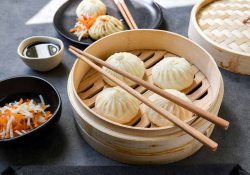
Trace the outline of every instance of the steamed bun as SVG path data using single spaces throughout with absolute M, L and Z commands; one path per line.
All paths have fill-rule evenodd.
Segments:
M 116 53 L 108 58 L 106 61 L 108 63 L 114 66 L 131 74 L 137 77 L 142 79 L 144 75 L 145 71 L 144 63 L 136 56 L 130 53 L 124 52 L 120 52 L 122 53 Z M 104 70 L 112 75 L 125 83 L 130 86 L 136 85 L 136 83 L 115 72 L 103 66 L 103 70 Z M 115 83 L 104 76 L 103 77 L 104 81 L 111 86 L 116 86 L 116 84 Z
M 103 15 L 97 18 L 95 23 L 91 26 L 89 30 L 89 34 L 93 39 L 97 40 L 110 34 L 122 31 L 124 30 L 124 27 L 121 21 L 120 22 L 117 18 L 107 15 Z
M 158 105 L 167 111 L 171 113 L 177 117 L 181 120 L 184 121 L 192 117 L 193 115 L 193 113 L 164 98 L 165 97 L 162 97 L 157 94 L 154 94 L 149 97 L 149 98 L 152 102 Z M 168 120 L 164 117 L 159 114 L 152 109 L 147 106 L 146 108 L 146 112 L 150 121 L 155 124 L 161 127 L 166 126 L 173 125 L 173 123 Z M 188 102 L 188 103 L 192 103 L 191 101 L 185 94 L 173 89 L 167 89 L 165 91 L 174 95 Z
M 152 70 L 152 77 L 154 84 L 163 89 L 171 89 L 182 90 L 190 86 L 193 82 L 194 76 L 194 72 L 191 66 L 187 60 L 183 58 L 175 57 L 168 57 L 170 58 L 165 58 L 154 66 Z
M 90 17 L 94 15 L 95 13 L 99 14 L 99 11 L 103 11 L 101 12 L 105 15 L 107 10 L 106 6 L 99 0 L 83 0 L 78 6 L 76 10 L 76 15 L 77 13 L 78 18 L 82 18 L 81 14 L 82 15 L 85 15 L 86 17 Z
M 95 105 L 97 113 L 106 118 L 115 122 L 120 123 L 126 123 L 131 121 L 137 114 L 139 110 L 139 103 L 138 99 L 133 96 L 121 88 L 117 86 L 118 87 L 107 88 L 98 94 L 95 103 Z

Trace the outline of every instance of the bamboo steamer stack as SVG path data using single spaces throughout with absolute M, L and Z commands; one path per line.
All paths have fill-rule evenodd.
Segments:
M 245 19 L 249 18 L 250 14 L 250 0 L 217 0 L 219 1 L 211 0 L 204 0 L 195 5 L 192 10 L 190 19 L 189 32 L 188 31 L 189 38 L 197 43 L 209 52 L 213 57 L 219 66 L 232 72 L 250 75 L 250 23 L 242 23 Z
M 133 121 L 125 124 L 119 124 L 106 119 L 95 112 L 94 102 L 98 93 L 108 86 L 103 80 L 98 71 L 97 72 L 79 58 L 75 63 L 71 71 L 68 82 L 68 94 L 74 113 L 74 117 L 77 129 L 86 142 L 103 155 L 120 162 L 131 164 L 162 164 L 171 163 L 185 158 L 193 154 L 201 148 L 202 144 L 175 126 L 159 127 L 151 123 L 145 113 L 145 104 L 140 104 L 140 111 Z M 165 31 L 153 30 L 134 30 L 114 34 L 99 40 L 84 51 L 104 60 L 114 53 L 121 52 L 129 52 L 138 56 L 144 63 L 146 70 L 144 80 L 152 83 L 151 70 L 154 65 L 165 57 L 169 57 L 175 55 L 186 58 L 191 64 L 195 72 L 194 83 L 188 88 L 183 90 L 193 102 L 196 105 L 214 114 L 218 113 L 222 100 L 224 91 L 223 80 L 216 64 L 212 57 L 203 49 L 193 42 L 179 35 Z M 194 116 L 186 122 L 199 131 L 209 137 L 214 129 L 214 124 L 200 117 Z M 133 88 L 147 97 L 153 93 L 138 85 Z

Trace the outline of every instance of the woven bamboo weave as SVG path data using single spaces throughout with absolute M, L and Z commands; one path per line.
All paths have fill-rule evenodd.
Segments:
M 250 0 L 219 0 L 211 3 L 207 5 L 200 9 L 196 16 L 197 22 L 201 29 L 212 41 L 217 43 L 224 47 L 232 50 L 246 53 L 250 53 L 250 23 L 243 24 L 243 20 L 248 18 L 250 15 Z

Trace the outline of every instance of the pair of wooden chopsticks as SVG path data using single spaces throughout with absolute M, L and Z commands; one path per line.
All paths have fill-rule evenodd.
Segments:
M 200 116 L 212 122 L 225 129 L 227 129 L 229 125 L 229 122 L 200 108 L 181 99 L 145 81 L 126 72 L 115 67 L 96 57 L 92 55 L 82 51 L 70 45 L 69 51 L 73 53 L 76 56 L 81 59 L 92 67 L 111 80 L 135 97 L 148 106 L 173 123 L 184 131 L 198 140 L 202 143 L 210 148 L 214 151 L 217 149 L 218 144 L 190 126 L 169 112 L 165 110 L 148 99 L 118 79 L 114 77 L 95 64 L 96 63 L 106 67 L 114 71 L 135 82 L 141 85 L 167 99 Z
M 121 13 L 129 27 L 130 27 L 131 30 L 135 29 L 139 29 L 138 28 L 131 14 L 124 1 L 125 0 L 114 0 L 114 1 L 116 4 Z

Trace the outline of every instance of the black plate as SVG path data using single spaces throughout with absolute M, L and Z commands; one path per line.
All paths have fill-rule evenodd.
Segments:
M 124 0 L 133 17 L 139 29 L 156 29 L 161 24 L 162 20 L 162 13 L 161 9 L 157 4 L 150 0 Z M 70 40 L 76 43 L 87 45 L 92 44 L 95 40 L 89 37 L 83 38 L 79 42 L 77 36 L 69 32 L 72 27 L 73 29 L 76 22 L 76 9 L 79 4 L 82 1 L 80 0 L 71 1 L 69 0 L 58 9 L 54 17 L 53 23 L 55 28 L 61 35 Z M 125 30 L 129 30 L 129 28 L 122 16 L 113 0 L 101 0 L 106 5 L 107 9 L 107 14 L 115 17 L 118 19 L 123 19 L 122 23 L 124 24 Z

